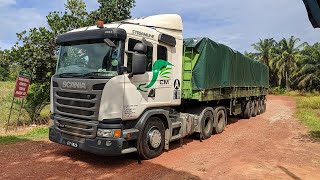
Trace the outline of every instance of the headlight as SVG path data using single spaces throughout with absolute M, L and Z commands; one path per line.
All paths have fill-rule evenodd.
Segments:
M 121 129 L 98 129 L 97 132 L 97 136 L 101 137 L 114 138 L 120 138 L 121 136 Z

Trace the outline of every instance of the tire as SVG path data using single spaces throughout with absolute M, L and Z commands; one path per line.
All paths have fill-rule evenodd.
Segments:
M 195 133 L 195 138 L 200 139 L 200 135 L 202 140 L 207 139 L 211 137 L 213 130 L 213 119 L 214 119 L 213 115 L 211 111 L 206 111 L 203 115 L 201 119 L 201 133 Z
M 146 159 L 151 159 L 156 157 L 162 154 L 164 148 L 165 140 L 165 128 L 160 118 L 156 117 L 152 117 L 148 119 L 142 132 L 142 138 L 139 145 L 139 151 L 141 158 Z
M 256 117 L 258 113 L 258 105 L 257 100 L 252 100 L 252 111 L 253 109 L 252 113 L 252 117 Z
M 256 102 L 258 102 L 258 111 L 257 115 L 259 115 L 263 113 L 263 108 L 262 99 L 260 99 Z
M 263 99 L 263 113 L 266 112 L 267 106 L 266 105 L 266 101 L 267 100 Z
M 222 109 L 221 109 L 217 111 L 215 119 L 216 118 L 218 122 L 218 123 L 216 127 L 214 129 L 215 133 L 218 134 L 222 133 L 224 131 L 226 124 L 226 115 L 224 110 Z
M 250 119 L 251 115 L 251 101 L 249 100 L 250 101 L 245 101 L 245 103 L 243 107 L 242 113 L 242 117 L 245 119 Z

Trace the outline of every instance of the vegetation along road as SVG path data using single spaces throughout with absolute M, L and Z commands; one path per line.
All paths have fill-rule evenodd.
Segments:
M 0 179 L 19 179 L 23 178 L 38 179 L 47 178 L 51 179 L 70 178 L 85 179 L 93 177 L 97 179 L 122 179 L 126 178 L 135 179 L 248 179 L 320 179 L 320 144 L 318 140 L 310 138 L 307 128 L 294 118 L 296 104 L 294 98 L 281 96 L 269 96 L 266 114 L 247 120 L 231 119 L 226 131 L 221 134 L 213 136 L 209 139 L 202 142 L 189 138 L 184 140 L 184 144 L 181 148 L 179 143 L 174 144 L 169 152 L 163 153 L 160 157 L 143 162 L 139 165 L 134 155 L 130 155 L 118 157 L 101 157 L 75 149 L 50 142 L 46 140 L 20 142 L 13 144 L 0 144 Z

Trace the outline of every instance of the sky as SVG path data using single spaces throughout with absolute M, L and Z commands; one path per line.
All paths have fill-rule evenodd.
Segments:
M 300 38 L 302 42 L 307 42 L 311 44 L 320 41 L 320 29 L 314 29 L 308 19 L 306 10 L 302 0 L 228 0 L 230 1 L 222 0 L 136 0 L 136 6 L 132 10 L 132 17 L 138 17 L 159 14 L 174 13 L 182 16 L 184 26 L 183 33 L 184 37 L 208 37 L 214 40 L 227 45 L 241 52 L 248 51 L 253 51 L 251 44 L 258 42 L 261 39 L 273 37 L 278 41 L 284 37 L 288 38 L 292 35 Z M 17 41 L 16 33 L 34 27 L 47 26 L 46 19 L 46 15 L 51 11 L 63 11 L 66 0 L 0 0 L 0 45 L 1 49 L 10 49 L 13 44 Z M 96 0 L 85 0 L 88 11 L 96 9 L 99 5 Z

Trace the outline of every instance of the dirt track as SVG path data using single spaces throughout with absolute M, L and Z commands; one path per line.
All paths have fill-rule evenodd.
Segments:
M 25 142 L 9 145 L 0 145 L 0 179 L 62 179 L 87 179 L 91 178 L 102 179 L 275 179 L 320 179 L 320 142 L 312 142 L 306 135 L 308 130 L 293 118 L 295 103 L 293 99 L 288 97 L 269 96 L 266 114 L 247 120 L 240 120 L 232 119 L 226 130 L 222 134 L 213 136 L 208 140 L 202 142 L 185 138 L 183 148 L 177 143 L 171 144 L 171 150 L 152 160 L 145 161 L 139 166 L 133 154 L 119 157 L 100 157 L 68 147 L 46 141 L 32 142 Z

